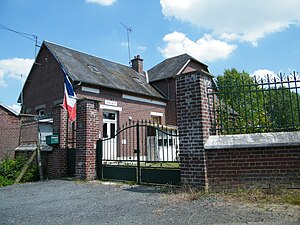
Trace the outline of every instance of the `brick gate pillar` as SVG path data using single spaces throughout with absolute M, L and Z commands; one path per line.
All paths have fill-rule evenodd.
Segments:
M 99 113 L 99 102 L 92 100 L 87 99 L 77 100 L 77 107 L 76 130 L 76 165 L 75 169 L 77 178 L 84 179 L 93 180 L 96 176 L 96 142 L 99 137 L 100 124 Z
M 53 134 L 58 134 L 59 136 L 59 145 L 54 147 L 53 146 L 52 152 L 49 156 L 49 160 L 48 164 L 49 170 L 49 177 L 54 178 L 63 177 L 67 176 L 67 122 L 67 111 L 62 108 L 62 106 L 55 106 L 52 111 L 53 123 Z
M 210 124 L 207 91 L 206 83 L 211 82 L 211 76 L 201 71 L 183 74 L 176 78 L 177 97 L 176 101 L 177 107 L 177 123 L 179 131 L 179 154 L 181 174 L 181 181 L 184 185 L 188 185 L 199 188 L 208 188 L 206 168 L 206 160 L 204 146 L 205 141 L 208 139 Z

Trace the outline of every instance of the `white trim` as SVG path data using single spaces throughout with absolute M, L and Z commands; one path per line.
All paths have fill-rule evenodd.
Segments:
M 58 105 L 63 104 L 63 99 L 57 99 L 59 100 L 55 100 L 53 103 L 54 106 Z
M 124 94 L 123 93 L 122 98 L 130 100 L 142 102 L 147 103 L 153 104 L 157 105 L 166 106 L 166 103 L 164 102 L 159 101 L 145 98 L 128 95 Z
M 39 110 L 47 108 L 46 107 L 46 105 L 44 104 L 40 105 L 39 105 L 35 107 L 35 111 Z
M 100 104 L 100 109 L 110 110 L 114 111 L 118 111 L 121 112 L 122 111 L 122 107 L 118 107 L 105 105 Z
M 150 115 L 153 116 L 163 117 L 163 113 L 157 112 L 150 112 Z
M 185 64 L 179 71 L 176 75 L 177 75 L 181 74 L 183 70 L 184 70 L 191 60 L 189 59 Z
M 100 94 L 100 90 L 95 88 L 88 87 L 84 86 L 82 86 L 81 90 L 87 92 L 98 94 Z

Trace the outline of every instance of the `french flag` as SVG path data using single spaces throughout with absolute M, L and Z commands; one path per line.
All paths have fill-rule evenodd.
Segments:
M 68 111 L 68 115 L 71 122 L 75 122 L 74 121 L 76 118 L 76 105 L 77 97 L 75 92 L 69 79 L 69 78 L 65 72 L 64 73 L 64 93 L 63 108 L 67 110 Z

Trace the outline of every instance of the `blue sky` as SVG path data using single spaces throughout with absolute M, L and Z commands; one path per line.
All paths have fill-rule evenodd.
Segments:
M 210 72 L 216 76 L 222 74 L 225 69 L 234 67 L 252 74 L 275 74 L 282 72 L 287 74 L 293 71 L 299 72 L 300 44 L 300 4 L 298 0 L 254 0 L 250 1 L 232 0 L 149 0 L 143 1 L 131 0 L 0 0 L 0 102 L 17 109 L 17 101 L 22 85 L 31 67 L 35 52 L 34 42 L 4 28 L 4 26 L 17 31 L 37 35 L 39 42 L 46 40 L 113 61 L 128 65 L 128 57 L 126 29 L 122 26 L 121 22 L 131 28 L 130 39 L 131 58 L 138 53 L 144 60 L 144 69 L 149 69 L 166 58 L 181 54 L 186 52 L 209 66 Z

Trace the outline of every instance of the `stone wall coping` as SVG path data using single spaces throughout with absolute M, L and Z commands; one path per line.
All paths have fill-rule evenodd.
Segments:
M 268 147 L 292 146 L 300 146 L 300 131 L 294 132 L 287 132 L 265 133 L 246 134 L 230 135 L 220 135 L 210 136 L 206 142 L 204 146 L 205 149 L 220 149 L 241 148 L 245 148 Z

